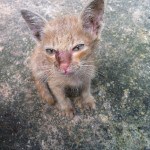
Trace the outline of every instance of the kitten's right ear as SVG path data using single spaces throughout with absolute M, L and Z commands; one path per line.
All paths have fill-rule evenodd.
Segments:
M 28 10 L 24 10 L 26 9 L 22 10 L 21 9 L 21 14 L 22 16 L 25 20 L 28 25 L 28 26 L 32 32 L 33 36 L 37 39 L 36 40 L 40 41 L 43 33 L 43 29 L 47 21 L 37 14 L 32 12 Z
M 104 12 L 104 0 L 92 0 L 92 1 L 84 10 L 81 16 L 81 17 L 83 28 L 86 32 L 88 32 L 93 35 L 98 36 L 100 29 L 101 31 L 103 18 Z

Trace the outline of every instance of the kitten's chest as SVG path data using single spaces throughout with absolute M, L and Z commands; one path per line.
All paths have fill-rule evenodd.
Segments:
M 82 87 L 83 81 L 82 80 L 78 78 L 79 79 L 75 79 L 67 80 L 69 81 L 65 83 L 67 83 L 64 87 L 64 92 L 67 97 L 75 97 L 80 96 L 82 91 Z
M 65 86 L 64 88 L 64 92 L 67 97 L 72 98 L 80 96 L 82 92 L 82 87 L 80 86 L 77 87 L 73 86 Z
M 80 75 L 80 77 L 76 76 L 64 76 L 58 79 L 61 84 L 63 82 L 64 87 L 75 87 L 73 88 L 77 87 L 81 87 L 83 84 L 83 79 L 82 79 Z

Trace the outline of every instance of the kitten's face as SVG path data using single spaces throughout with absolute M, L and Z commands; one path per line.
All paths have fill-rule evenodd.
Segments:
M 53 64 L 55 70 L 58 73 L 66 75 L 71 75 L 77 73 L 82 70 L 83 70 L 88 67 L 89 55 L 94 52 L 92 48 L 93 46 L 94 37 L 90 36 L 89 34 L 85 33 L 82 27 L 81 21 L 76 17 L 71 17 L 67 16 L 53 21 L 51 21 L 46 25 L 43 36 L 40 43 L 41 43 L 42 49 L 41 47 L 41 52 L 46 56 L 48 61 L 52 64 Z
M 82 14 L 77 17 L 73 16 L 60 17 L 60 18 L 52 20 L 49 22 L 37 14 L 27 10 L 22 10 L 21 13 L 23 17 L 27 23 L 33 35 L 40 45 L 40 53 L 47 58 L 47 63 L 53 65 L 56 72 L 61 74 L 68 75 L 81 72 L 81 70 L 84 74 L 88 73 L 91 63 L 88 62 L 93 60 L 91 56 L 94 52 L 95 42 L 97 38 L 102 25 L 103 16 L 104 10 L 104 0 L 94 0 L 83 10 Z

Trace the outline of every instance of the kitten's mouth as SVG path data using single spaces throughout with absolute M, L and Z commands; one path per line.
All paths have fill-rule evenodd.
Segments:
M 70 70 L 61 70 L 61 72 L 60 70 L 61 74 L 66 75 L 70 75 L 74 74 L 74 72 Z
M 66 63 L 64 63 L 60 65 L 59 68 L 59 72 L 63 75 L 72 75 L 74 72 L 73 68 L 71 67 L 73 66 L 70 66 Z
M 57 68 L 57 72 L 60 74 L 66 76 L 64 75 L 68 76 L 71 76 L 77 73 L 78 71 L 76 70 L 79 70 L 80 66 L 78 65 L 74 66 L 76 65 L 70 65 L 63 63 L 65 64 L 60 64 L 62 65 L 55 67 Z

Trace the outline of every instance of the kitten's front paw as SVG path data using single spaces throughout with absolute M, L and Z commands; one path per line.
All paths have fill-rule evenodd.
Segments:
M 93 96 L 89 96 L 89 97 L 85 99 L 83 103 L 83 107 L 86 109 L 91 109 L 89 110 L 96 109 L 96 107 L 95 100 Z
M 74 117 L 75 111 L 74 107 L 73 107 L 69 98 L 64 99 L 66 100 L 60 102 L 59 100 L 56 106 L 56 107 L 59 111 L 59 115 L 67 117 L 72 118 Z
M 75 114 L 75 112 L 74 108 L 68 108 L 64 110 L 62 110 L 62 115 L 70 118 L 73 118 Z

